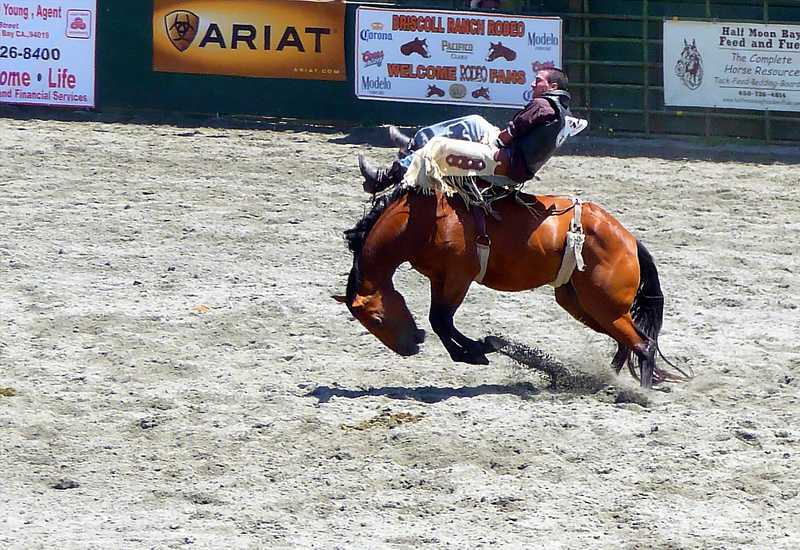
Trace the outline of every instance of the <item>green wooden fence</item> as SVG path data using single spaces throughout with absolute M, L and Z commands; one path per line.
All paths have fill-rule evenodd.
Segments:
M 608 135 L 670 135 L 697 136 L 708 140 L 736 137 L 772 142 L 800 142 L 800 134 L 795 130 L 800 113 L 668 107 L 663 104 L 662 59 L 662 27 L 664 18 L 800 24 L 800 2 L 785 0 L 689 0 L 684 2 L 647 0 L 507 0 L 505 12 L 535 15 L 554 15 L 564 19 L 565 44 L 564 63 L 571 80 L 575 110 L 590 119 L 592 132 Z M 151 71 L 152 43 L 152 2 L 131 2 L 127 0 L 99 0 L 98 43 L 98 108 L 103 109 L 153 109 L 208 113 L 220 112 L 345 121 L 363 125 L 383 122 L 419 124 L 476 111 L 475 107 L 466 107 L 367 101 L 354 98 L 352 61 L 355 3 L 348 5 L 346 28 L 348 82 L 302 81 L 159 73 Z M 397 7 L 466 9 L 466 0 L 395 0 Z M 501 124 L 512 114 L 502 109 L 479 109 L 480 113 Z
M 623 0 L 508 0 L 506 5 L 515 13 L 560 16 L 565 22 L 564 64 L 570 78 L 575 110 L 586 114 L 593 132 L 611 135 L 665 135 L 700 136 L 707 140 L 736 137 L 772 142 L 800 142 L 800 133 L 795 128 L 800 118 L 800 113 L 698 108 L 665 106 L 663 101 L 662 42 L 663 20 L 673 18 L 700 21 L 731 21 L 761 23 L 800 24 L 800 2 L 787 0 L 689 0 L 685 1 Z M 439 7 L 461 8 L 463 1 L 438 2 Z M 418 3 L 400 1 L 401 4 L 414 5 Z

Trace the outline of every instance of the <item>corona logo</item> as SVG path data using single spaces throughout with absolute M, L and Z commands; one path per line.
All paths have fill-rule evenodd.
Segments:
M 197 34 L 199 23 L 199 17 L 190 11 L 182 10 L 177 10 L 169 13 L 165 17 L 165 23 L 168 37 L 175 48 L 181 52 L 185 51 L 189 48 Z

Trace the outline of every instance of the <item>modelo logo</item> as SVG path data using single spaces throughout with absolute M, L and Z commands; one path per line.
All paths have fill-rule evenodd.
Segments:
M 363 41 L 377 40 L 392 41 L 393 39 L 392 33 L 388 32 L 380 32 L 372 31 L 368 29 L 364 29 L 360 31 L 360 39 Z
M 368 91 L 391 90 L 391 82 L 388 77 L 378 78 L 380 77 L 375 77 L 361 76 L 361 86 L 363 90 Z
M 527 37 L 528 39 L 528 45 L 537 47 L 548 46 L 559 46 L 559 38 L 553 33 L 548 33 L 538 34 L 534 32 L 532 33 L 528 33 Z
M 233 24 L 224 33 L 217 23 L 211 22 L 197 47 L 202 48 L 215 45 L 220 49 L 237 49 L 242 45 L 251 50 L 262 49 L 266 51 L 273 50 L 273 37 L 280 35 L 280 39 L 274 42 L 274 51 L 281 51 L 290 46 L 300 52 L 306 52 L 313 42 L 313 53 L 322 53 L 322 37 L 331 34 L 331 29 L 322 27 L 304 27 L 303 32 L 304 36 L 293 26 L 288 26 L 280 33 L 273 32 L 272 26 L 264 26 L 260 35 L 256 26 L 247 24 Z M 185 10 L 177 10 L 165 15 L 165 23 L 168 37 L 175 48 L 182 52 L 189 48 L 198 34 L 200 19 L 196 14 Z
M 448 90 L 449 96 L 456 99 L 460 99 L 465 97 L 467 93 L 467 89 L 464 85 L 459 83 L 455 83 L 450 86 Z
M 364 67 L 377 66 L 381 66 L 383 62 L 384 58 L 384 53 L 382 50 L 374 52 L 366 51 L 362 55 L 362 60 L 364 63 Z

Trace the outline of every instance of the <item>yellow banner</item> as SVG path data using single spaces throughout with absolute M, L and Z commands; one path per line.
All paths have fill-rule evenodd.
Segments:
M 272 0 L 154 0 L 153 27 L 153 67 L 154 71 L 185 73 L 322 80 L 346 80 L 344 49 L 345 6 L 343 1 Z

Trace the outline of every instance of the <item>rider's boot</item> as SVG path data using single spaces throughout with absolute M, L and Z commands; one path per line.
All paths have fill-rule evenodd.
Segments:
M 412 146 L 412 138 L 406 135 L 396 127 L 391 124 L 388 128 L 389 137 L 392 143 L 398 148 L 400 157 L 402 158 L 406 156 L 411 152 Z
M 401 165 L 398 161 L 394 161 L 388 168 L 375 168 L 362 154 L 358 154 L 358 160 L 359 168 L 364 179 L 363 188 L 365 192 L 375 194 L 393 185 L 400 183 L 407 169 Z

